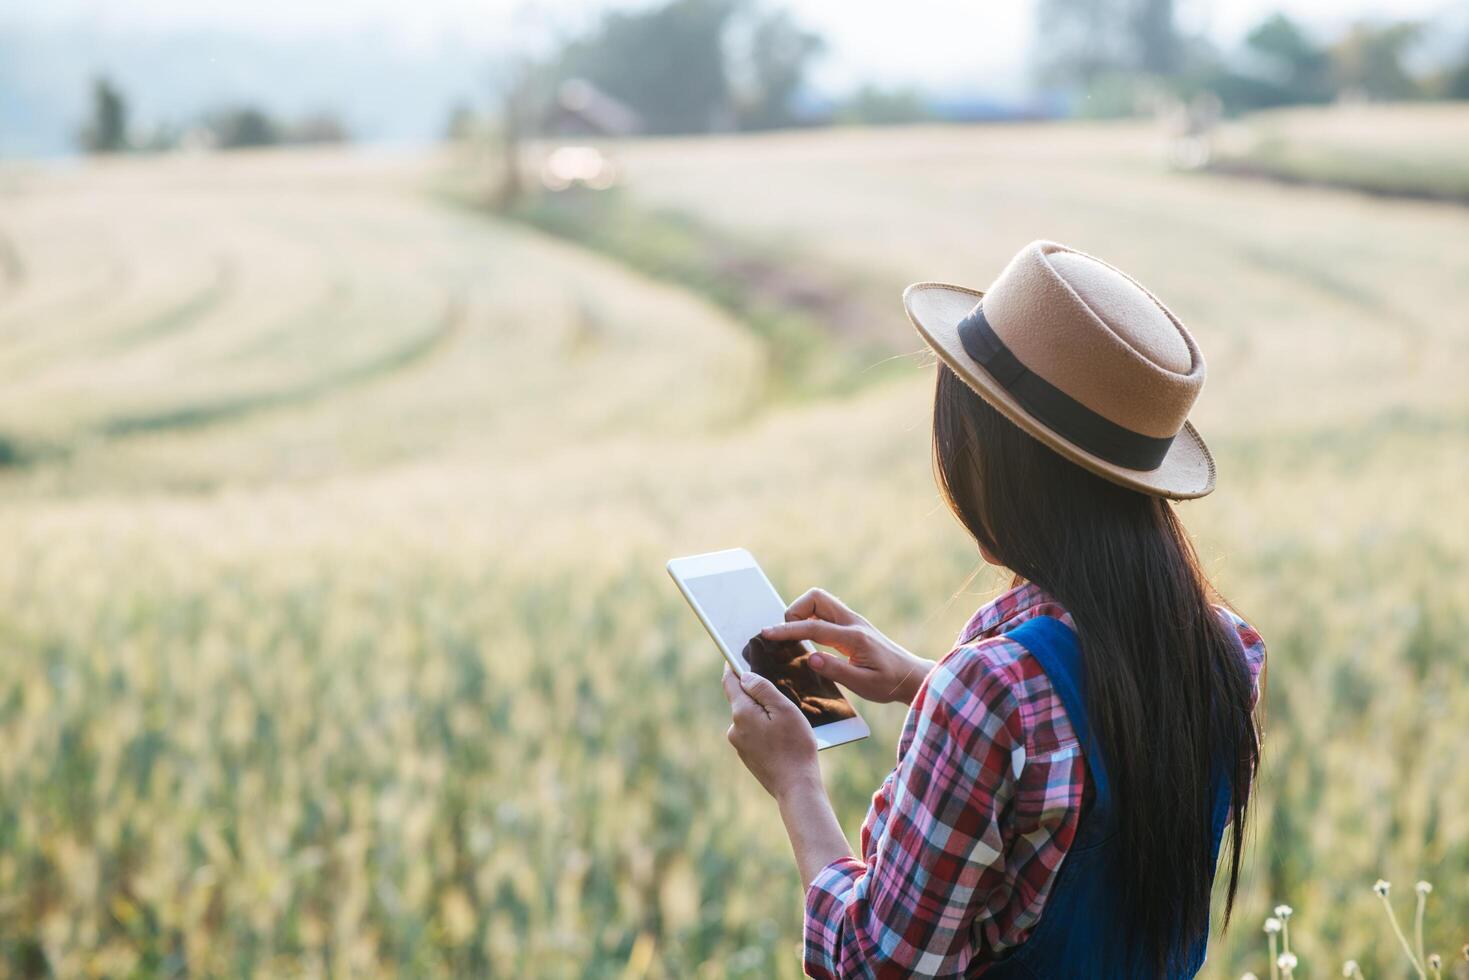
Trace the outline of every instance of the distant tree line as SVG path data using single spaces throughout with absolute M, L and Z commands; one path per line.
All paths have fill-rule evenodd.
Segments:
M 520 104 L 532 121 L 565 80 L 582 80 L 636 111 L 645 133 L 666 134 L 778 128 L 816 121 L 802 115 L 797 101 L 812 60 L 825 48 L 822 38 L 798 24 L 786 10 L 765 7 L 751 0 L 672 0 L 663 4 L 629 10 L 611 9 L 588 31 L 567 41 L 538 64 L 530 65 L 518 81 L 523 90 Z
M 549 108 L 570 81 L 637 116 L 639 132 L 661 134 L 764 129 L 843 122 L 882 124 L 956 115 L 915 89 L 864 86 L 836 103 L 804 100 L 809 69 L 825 48 L 824 40 L 770 0 L 668 0 L 643 7 L 607 10 L 592 26 L 539 59 L 504 71 L 503 99 L 493 126 L 507 142 L 544 130 Z M 1269 16 L 1249 33 L 1241 50 L 1226 53 L 1206 38 L 1180 29 L 1175 0 L 1038 0 L 1036 43 L 1037 82 L 1048 92 L 1070 93 L 1075 114 L 1101 116 L 1144 112 L 1160 94 L 1184 98 L 1212 91 L 1228 112 L 1344 99 L 1469 98 L 1469 38 L 1458 62 L 1421 75 L 1409 69 L 1410 55 L 1430 26 L 1416 21 L 1358 23 L 1330 42 L 1319 39 L 1282 13 Z M 180 128 L 160 127 L 143 134 L 131 129 L 127 99 L 113 82 L 97 79 L 80 143 L 88 151 L 159 150 L 185 145 L 220 148 L 347 141 L 349 133 L 329 112 L 287 121 L 251 105 L 221 107 Z M 453 109 L 445 134 L 458 139 L 492 128 L 462 104 Z
M 108 79 L 100 77 L 93 80 L 90 118 L 83 128 L 79 138 L 84 149 L 92 153 L 114 153 L 129 149 L 128 130 L 128 107 L 124 96 Z
M 503 208 L 519 199 L 525 183 L 518 166 L 520 139 L 529 136 L 568 138 L 646 134 L 685 134 L 762 130 L 841 123 L 885 124 L 923 120 L 934 115 L 924 95 L 915 88 L 864 86 L 839 103 L 809 98 L 805 87 L 810 68 L 825 49 L 825 41 L 770 0 L 667 0 L 646 7 L 608 10 L 589 28 L 566 39 L 538 60 L 512 57 L 498 67 L 500 104 L 482 115 L 462 101 L 450 107 L 443 130 L 446 141 L 492 138 L 504 162 L 495 201 Z
M 1332 41 L 1320 40 L 1284 14 L 1271 15 L 1251 30 L 1240 50 L 1225 52 L 1209 39 L 1180 28 L 1176 0 L 1038 0 L 1035 60 L 1040 91 L 1070 97 L 1062 102 L 1078 115 L 1124 115 L 1147 110 L 1161 94 L 1187 98 L 1206 91 L 1216 94 L 1227 112 L 1354 98 L 1374 100 L 1469 98 L 1469 37 L 1459 62 L 1419 77 L 1408 68 L 1412 51 L 1430 28 L 1419 22 L 1360 22 Z M 594 25 L 514 76 L 513 111 L 522 134 L 534 133 L 559 85 L 570 79 L 584 80 L 638 113 L 644 132 L 658 134 L 763 129 L 842 122 L 877 124 L 955 117 L 955 106 L 935 102 L 916 89 L 864 86 L 835 102 L 802 99 L 809 68 L 824 50 L 824 41 L 780 8 L 757 0 L 668 0 L 648 6 L 607 11 Z M 475 130 L 475 116 L 458 106 L 445 129 L 452 138 Z
M 191 125 L 183 127 L 162 125 L 140 133 L 131 125 L 128 100 L 116 84 L 104 76 L 93 80 L 89 116 L 79 135 L 79 143 L 86 152 L 97 154 L 129 152 L 162 152 L 182 148 L 227 150 L 288 144 L 344 143 L 350 140 L 349 131 L 333 113 L 321 112 L 286 121 L 252 104 L 225 106 L 206 112 Z
M 1224 53 L 1204 37 L 1187 35 L 1177 25 L 1175 0 L 1041 0 L 1037 10 L 1037 59 L 1040 83 L 1076 93 L 1079 114 L 1116 115 L 1137 111 L 1150 93 L 1167 92 L 1186 97 L 1206 91 L 1216 94 L 1227 111 L 1237 112 L 1285 105 L 1323 103 L 1341 99 L 1396 100 L 1469 97 L 1469 37 L 1458 62 L 1420 76 L 1408 69 L 1411 51 L 1428 32 L 1428 25 L 1418 21 L 1359 22 L 1330 43 L 1318 39 L 1282 12 L 1267 17 L 1248 33 L 1241 52 Z

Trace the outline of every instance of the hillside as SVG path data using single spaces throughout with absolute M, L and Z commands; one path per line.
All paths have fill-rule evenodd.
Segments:
M 921 354 L 831 395 L 769 402 L 762 335 L 707 298 L 525 226 L 449 204 L 432 191 L 464 161 L 434 156 L 262 153 L 0 172 L 0 645 L 0 959 L 10 971 L 44 958 L 56 972 L 351 973 L 541 976 L 796 976 L 800 894 L 776 813 L 726 748 L 718 660 L 661 571 L 667 556 L 739 544 L 756 551 L 783 592 L 828 585 L 905 644 L 937 656 L 999 578 L 968 579 L 977 557 L 936 500 L 926 452 L 931 367 Z M 1051 237 L 1102 255 L 1146 281 L 1196 332 L 1211 368 L 1196 420 L 1220 462 L 1220 492 L 1182 508 L 1210 572 L 1271 646 L 1267 759 L 1238 925 L 1215 951 L 1211 976 L 1264 967 L 1257 924 L 1275 901 L 1292 901 L 1301 957 L 1334 973 L 1343 957 L 1390 963 L 1391 941 L 1368 887 L 1378 877 L 1436 880 L 1428 932 L 1458 943 L 1469 891 L 1449 870 L 1469 865 L 1469 780 L 1458 763 L 1469 688 L 1464 582 L 1469 558 L 1469 350 L 1464 337 L 1469 211 L 1161 170 L 1151 130 L 1101 125 L 919 128 L 640 142 L 620 147 L 631 205 L 677 212 L 832 282 L 833 269 L 892 299 L 859 348 L 874 359 L 918 350 L 896 292 L 916 278 L 984 284 L 1026 240 Z M 891 758 L 901 712 L 872 709 L 873 738 L 823 759 L 840 818 L 853 831 Z

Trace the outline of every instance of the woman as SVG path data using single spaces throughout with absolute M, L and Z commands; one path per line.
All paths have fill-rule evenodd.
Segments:
M 1204 359 L 1182 323 L 1138 283 L 1104 262 L 1051 242 L 1023 248 L 985 293 L 931 282 L 911 285 L 903 296 L 909 317 L 939 357 L 932 446 L 938 484 L 985 561 L 1013 571 L 1014 587 L 976 612 L 952 651 L 935 664 L 903 650 L 830 594 L 812 589 L 763 635 L 772 640 L 812 640 L 838 652 L 812 655 L 810 667 L 867 700 L 910 703 L 895 767 L 875 794 L 854 857 L 824 793 L 812 734 L 800 710 L 754 672 L 724 678 L 734 717 L 728 736 L 746 765 L 778 802 L 806 889 L 805 962 L 812 976 L 1192 977 L 1203 961 L 1210 919 L 1210 897 L 1221 840 L 1230 835 L 1225 921 L 1234 898 L 1259 735 L 1253 716 L 1265 653 L 1259 634 L 1215 599 L 1169 500 L 1200 497 L 1214 488 L 1214 462 L 1186 417 L 1204 380 Z

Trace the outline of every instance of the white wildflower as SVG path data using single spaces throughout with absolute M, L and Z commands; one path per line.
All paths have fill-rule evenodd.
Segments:
M 1383 879 L 1378 879 L 1376 883 L 1373 885 L 1373 889 L 1376 894 L 1385 898 L 1389 893 L 1390 889 L 1390 882 Z
M 1283 919 L 1287 919 L 1292 915 L 1293 911 L 1292 907 L 1286 904 L 1276 905 L 1274 910 L 1275 916 Z
M 1426 895 L 1432 892 L 1433 886 L 1431 883 L 1425 880 L 1421 880 L 1416 884 L 1415 889 L 1419 895 Z
M 1265 920 L 1263 928 L 1266 933 L 1271 935 L 1278 934 L 1282 928 L 1282 923 L 1280 919 L 1272 916 Z
M 1291 971 L 1295 969 L 1298 963 L 1297 955 L 1291 952 L 1282 952 L 1277 959 L 1277 965 L 1283 970 Z

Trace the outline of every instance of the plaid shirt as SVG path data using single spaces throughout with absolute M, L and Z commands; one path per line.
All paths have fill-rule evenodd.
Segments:
M 960 635 L 956 648 L 940 660 L 924 682 L 908 714 L 898 748 L 898 763 L 876 792 L 861 829 L 861 857 L 840 858 L 817 873 L 805 896 L 804 954 L 806 973 L 814 978 L 960 976 L 980 971 L 1002 952 L 1023 942 L 1040 918 L 1054 880 L 1076 832 L 1088 781 L 1084 757 L 1061 701 L 1037 661 L 1019 643 L 1001 636 L 1035 615 L 1049 615 L 1074 628 L 1070 615 L 1040 588 L 1026 582 L 980 608 Z M 1255 679 L 1266 656 L 1260 636 L 1232 612 L 1221 610 L 1240 634 Z

